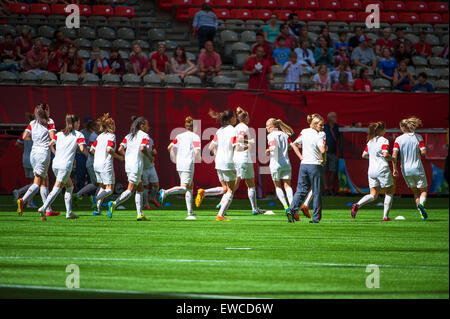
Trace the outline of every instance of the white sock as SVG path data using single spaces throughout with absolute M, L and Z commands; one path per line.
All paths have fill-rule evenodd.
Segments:
M 182 186 L 178 186 L 171 188 L 167 190 L 164 190 L 165 196 L 171 195 L 184 194 L 186 193 L 186 187 Z
M 73 185 L 72 187 L 66 188 L 66 191 L 64 197 L 65 204 L 66 210 L 66 217 L 70 216 L 72 213 L 72 201 Z
M 91 183 L 86 185 L 76 194 L 77 199 L 83 196 L 85 194 L 87 194 L 93 191 L 97 188 L 94 184 Z
M 222 204 L 218 214 L 221 217 L 223 217 L 225 212 L 226 212 L 230 205 L 233 197 L 232 193 L 226 192 L 228 193 L 224 194 Z
M 120 196 L 116 199 L 115 204 L 117 206 L 122 203 L 126 201 L 132 194 L 132 193 L 129 189 L 126 190 L 120 194 Z
M 32 200 L 35 195 L 39 189 L 40 188 L 39 185 L 35 184 L 32 184 L 26 192 L 23 197 L 23 201 L 26 202 L 30 199 Z
M 288 200 L 289 205 L 291 205 L 293 198 L 293 191 L 291 187 L 289 186 L 285 188 L 287 200 Z
M 138 216 L 142 216 L 142 210 L 143 196 L 143 192 L 136 192 L 135 197 L 136 208 Z
M 282 204 L 284 208 L 288 207 L 288 206 L 285 195 L 282 189 L 278 187 L 276 187 L 275 190 L 276 190 L 276 194 L 278 198 Z
M 97 212 L 100 212 L 101 210 L 101 206 L 104 199 L 112 194 L 112 190 L 108 189 L 101 189 L 97 195 L 96 197 L 97 201 Z
M 427 199 L 426 196 L 420 196 L 419 202 L 424 206 L 425 206 L 426 200 Z
M 193 193 L 192 189 L 187 189 L 185 194 L 185 198 L 187 210 L 188 214 L 192 214 L 193 212 L 192 206 L 193 198 Z
M 21 195 L 25 193 L 29 188 L 32 184 L 27 184 L 29 185 L 24 186 L 18 190 L 17 189 L 18 195 Z
M 308 207 L 310 204 L 313 196 L 312 189 L 308 192 L 308 193 L 306 198 L 303 204 L 304 206 Z
M 222 187 L 217 187 L 213 188 L 207 189 L 205 191 L 205 196 L 216 196 L 224 194 L 224 191 Z
M 149 206 L 149 189 L 147 188 L 145 188 L 143 192 L 143 205 L 144 207 Z
M 41 186 L 40 189 L 40 193 L 42 200 L 43 203 L 45 203 L 49 194 L 48 187 L 45 187 Z M 46 212 L 51 212 L 52 210 L 51 205 L 49 205 L 46 210 Z
M 387 194 L 385 195 L 384 206 L 384 218 L 388 218 L 390 210 L 391 210 L 392 203 L 393 199 L 393 195 L 391 194 Z
M 61 192 L 62 188 L 61 188 L 54 186 L 52 190 L 46 199 L 46 200 L 40 210 L 47 210 L 47 209 L 56 198 L 59 194 Z
M 366 204 L 371 202 L 375 199 L 373 195 L 367 194 L 369 195 L 366 195 L 362 198 L 361 199 L 357 204 L 358 204 L 360 208 L 361 207 Z
M 250 201 L 252 209 L 252 211 L 256 211 L 257 207 L 256 202 L 256 192 L 255 187 L 250 187 L 252 188 L 248 188 L 248 197 Z

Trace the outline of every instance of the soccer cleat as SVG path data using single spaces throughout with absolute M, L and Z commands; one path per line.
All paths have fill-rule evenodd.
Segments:
M 216 217 L 216 221 L 229 221 L 231 220 L 225 217 L 222 217 L 218 215 Z
M 289 223 L 295 223 L 294 215 L 290 209 L 288 207 L 285 212 Z
M 96 209 L 97 206 L 96 201 L 97 203 L 96 196 L 90 196 L 91 202 L 91 209 Z
M 150 218 L 144 215 L 140 216 L 137 216 L 137 221 L 150 221 Z
M 424 204 L 419 203 L 417 206 L 417 208 L 418 208 L 420 212 L 421 218 L 422 221 L 426 220 L 428 217 L 428 215 L 423 205 Z
M 197 195 L 195 201 L 196 208 L 197 207 L 199 207 L 204 199 L 205 195 L 205 190 L 200 188 L 201 189 L 198 189 Z
M 145 205 L 143 209 L 146 210 L 151 210 L 151 209 L 150 205 L 146 205 L 146 207 Z
M 66 215 L 66 219 L 78 219 L 79 217 L 79 216 L 73 213 L 72 213 L 68 215 Z
M 188 214 L 188 216 L 184 219 L 187 220 L 196 220 L 196 216 L 195 218 L 194 214 Z
M 46 215 L 47 214 L 43 211 L 39 209 L 38 212 L 39 213 L 41 217 L 41 221 L 45 221 L 47 220 Z
M 29 201 L 26 206 L 27 209 L 34 209 L 38 208 L 37 204 L 33 202 L 30 203 Z
M 165 196 L 164 191 L 165 190 L 161 189 L 158 194 L 158 201 L 160 205 L 163 204 L 165 198 L 164 198 Z
M 392 221 L 392 219 L 390 218 L 385 218 L 383 217 L 382 221 Z
M 53 211 L 46 212 L 46 216 L 48 217 L 49 216 L 56 216 L 60 215 L 60 212 L 59 212 L 52 210 Z
M 256 208 L 256 210 L 252 212 L 252 215 L 264 214 L 265 212 L 265 210 L 258 208 Z
M 309 211 L 309 208 L 307 206 L 303 205 L 302 205 L 301 209 L 304 216 L 308 218 L 311 218 Z
M 102 214 L 102 213 L 98 211 L 94 211 L 93 214 L 93 216 L 101 216 Z
M 300 216 L 298 212 L 295 212 L 293 215 L 294 220 L 296 221 L 300 221 Z
M 111 201 L 109 201 L 108 204 L 108 217 L 111 219 L 113 215 L 115 208 L 115 202 Z
M 157 200 L 153 199 L 149 201 L 155 205 L 155 207 L 159 208 L 161 206 L 159 202 Z
M 18 209 L 17 207 L 17 212 L 19 216 L 22 216 L 23 214 L 24 203 L 22 198 L 19 198 L 17 201 Z
M 357 213 L 359 209 L 359 205 L 357 203 L 352 205 L 351 216 L 353 219 L 356 218 Z
M 15 190 L 17 189 L 13 190 L 12 194 L 13 194 L 14 203 L 17 203 L 17 201 L 20 197 L 20 196 L 17 190 Z

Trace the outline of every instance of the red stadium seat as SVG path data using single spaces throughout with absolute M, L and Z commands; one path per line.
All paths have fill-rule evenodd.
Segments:
M 12 13 L 19 14 L 27 15 L 29 12 L 29 8 L 28 4 L 22 3 L 7 3 L 8 6 Z
M 66 4 L 57 4 L 55 3 L 51 5 L 51 10 L 52 14 L 64 15 L 68 15 L 68 12 L 65 11 Z
M 192 7 L 194 8 L 189 8 L 188 12 L 188 16 L 191 18 L 193 18 L 198 11 L 200 11 L 200 8 Z
M 175 15 L 175 19 L 178 21 L 183 22 L 188 22 L 190 18 L 189 14 L 189 10 L 192 9 L 200 9 L 198 8 L 191 8 L 185 7 L 181 6 L 183 7 L 176 7 Z
M 331 21 L 336 21 L 336 16 L 334 12 L 332 11 L 316 11 L 315 14 L 316 20 L 321 20 L 326 22 Z
M 47 4 L 36 3 L 32 3 L 31 5 L 30 3 L 30 14 L 48 15 L 51 14 L 50 6 Z
M 320 0 L 320 8 L 323 9 L 334 10 L 336 11 L 340 9 L 341 7 L 340 1 L 336 0 Z
M 289 10 L 274 10 L 273 13 L 277 15 L 279 20 L 283 21 L 287 21 L 288 19 L 289 14 L 293 13 Z
M 357 11 L 364 10 L 365 6 L 363 9 L 362 4 L 359 0 L 342 0 L 341 3 L 341 9 L 346 9 L 354 11 Z
M 213 11 L 217 17 L 218 19 L 227 20 L 225 19 L 230 19 L 230 13 L 228 9 L 221 8 L 219 9 L 213 9 Z
M 365 22 L 367 17 L 370 13 L 371 12 L 360 11 L 358 12 L 357 13 L 357 21 L 364 22 Z M 381 17 L 380 18 L 381 20 Z
M 270 10 L 264 9 L 256 9 L 252 10 L 252 19 L 257 19 L 261 20 L 266 21 L 270 19 L 272 13 Z
M 227 8 L 230 9 L 235 7 L 235 0 L 215 0 L 215 7 Z
M 202 4 L 206 3 L 210 5 L 211 7 L 214 6 L 214 0 L 192 0 L 192 5 L 194 6 L 198 6 L 199 8 Z
M 307 10 L 298 10 L 296 12 L 298 16 L 299 20 L 306 22 L 309 21 L 315 21 L 316 19 L 313 11 Z
M 442 16 L 438 13 L 422 13 L 421 15 L 420 13 L 421 22 L 426 23 L 432 24 L 437 23 L 443 23 L 443 21 Z
M 257 0 L 257 7 L 260 7 L 266 9 L 274 9 L 278 8 L 278 4 L 276 0 Z
M 428 11 L 428 7 L 426 3 L 422 1 L 410 1 L 406 2 L 406 9 L 409 11 L 419 12 L 423 12 Z
M 92 14 L 92 10 L 90 6 L 88 5 L 79 5 L 80 9 L 80 14 L 83 16 L 91 16 Z
M 247 9 L 233 9 L 231 10 L 230 11 L 230 15 L 232 19 L 234 19 L 247 20 L 252 19 L 251 11 Z
M 192 0 L 172 0 L 172 2 L 173 6 L 184 7 L 189 7 L 193 5 Z
M 380 16 L 380 20 L 381 22 L 394 23 L 399 22 L 399 18 L 396 12 L 381 12 Z
M 298 8 L 298 4 L 296 0 L 278 0 L 278 6 L 281 8 L 289 10 L 296 10 Z
M 115 14 L 115 16 L 126 17 L 130 18 L 134 18 L 135 16 L 135 12 L 133 7 L 129 6 L 117 6 L 114 8 Z
M 431 2 L 427 4 L 430 11 L 437 12 L 448 12 L 448 4 L 444 2 Z
M 173 3 L 172 5 L 172 0 L 159 0 L 158 3 L 158 8 L 164 11 L 170 11 L 172 9 Z
M 449 13 L 447 12 L 442 15 L 442 19 L 444 23 L 449 23 Z
M 405 4 L 401 1 L 388 1 L 388 0 L 384 2 L 384 10 L 391 11 L 399 12 L 400 11 L 405 11 L 406 9 L 406 8 Z
M 236 0 L 235 5 L 236 3 L 236 7 L 239 7 L 249 9 L 256 9 L 256 0 Z
M 408 23 L 412 24 L 421 22 L 419 14 L 412 12 L 403 12 L 399 14 L 400 23 L 401 22 Z
M 357 16 L 356 12 L 350 11 L 337 11 L 336 14 L 336 18 L 339 20 L 346 22 L 353 22 L 357 21 Z
M 93 15 L 95 15 L 109 17 L 114 15 L 114 11 L 112 7 L 108 5 L 93 5 L 92 7 L 92 11 Z
M 366 7 L 370 4 L 375 4 L 381 9 L 385 8 L 384 7 L 384 5 L 382 1 L 380 0 L 364 0 L 362 5 L 362 9 L 365 10 Z
M 304 9 L 318 9 L 320 8 L 319 1 L 317 0 L 299 0 L 299 8 Z

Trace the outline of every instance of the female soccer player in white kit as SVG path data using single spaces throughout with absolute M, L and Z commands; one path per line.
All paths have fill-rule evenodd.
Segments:
M 384 122 L 377 122 L 375 123 L 370 123 L 366 147 L 361 157 L 369 160 L 368 180 L 369 179 L 370 194 L 366 195 L 357 203 L 352 205 L 351 217 L 355 218 L 358 211 L 362 206 L 377 199 L 378 196 L 381 191 L 385 192 L 383 221 L 391 221 L 389 214 L 392 204 L 395 187 L 393 177 L 399 176 L 396 166 L 396 159 L 389 154 L 389 141 L 383 137 L 386 131 Z M 393 161 L 393 171 L 392 174 L 389 165 L 389 161 Z
M 299 220 L 298 215 L 298 210 L 300 205 L 312 190 L 313 198 L 314 196 L 313 207 L 313 215 L 310 223 L 319 223 L 321 219 L 322 204 L 321 199 L 321 192 L 323 169 L 323 164 L 325 160 L 326 148 L 326 136 L 323 132 L 324 122 L 323 118 L 318 114 L 313 114 L 308 116 L 307 120 L 310 124 L 310 128 L 302 130 L 299 136 L 293 144 L 294 149 L 301 160 L 300 170 L 298 177 L 297 189 L 294 195 L 294 198 L 290 206 L 285 212 L 289 222 L 295 222 L 295 220 Z M 299 154 L 297 147 L 302 146 L 302 153 Z
M 422 136 L 414 132 L 422 123 L 420 119 L 416 117 L 411 117 L 403 120 L 400 123 L 400 128 L 404 135 L 397 137 L 394 143 L 393 153 L 392 157 L 396 159 L 400 156 L 402 174 L 407 185 L 413 192 L 416 205 L 422 220 L 426 220 L 428 215 L 424 207 L 427 196 L 427 188 L 428 186 L 424 168 L 421 160 L 421 156 L 425 156 L 427 151 Z
M 192 208 L 193 194 L 193 186 L 194 166 L 195 162 L 201 162 L 201 141 L 199 136 L 193 132 L 193 127 L 194 121 L 190 116 L 185 119 L 185 125 L 186 131 L 180 134 L 178 134 L 168 147 L 168 151 L 172 153 L 176 150 L 176 167 L 180 180 L 180 186 L 176 186 L 166 190 L 161 189 L 159 193 L 159 203 L 162 204 L 168 195 L 185 194 L 185 197 L 187 209 L 187 220 L 195 220 L 195 214 Z
M 34 178 L 33 184 L 28 189 L 23 197 L 18 199 L 17 202 L 18 207 L 17 211 L 20 217 L 23 213 L 24 202 L 28 202 L 28 200 L 32 200 L 37 191 L 40 190 L 42 201 L 45 202 L 48 195 L 48 178 L 47 174 L 51 157 L 51 152 L 49 144 L 55 135 L 55 125 L 52 119 L 49 117 L 50 113 L 50 107 L 44 103 L 40 103 L 35 107 L 34 114 L 35 120 L 31 121 L 22 136 L 23 141 L 31 139 L 33 143 L 30 154 L 30 163 L 33 168 Z M 53 212 L 48 205 L 47 210 L 48 216 L 58 215 L 60 212 Z
M 80 123 L 79 119 L 76 115 L 70 114 L 66 114 L 66 126 L 62 131 L 57 133 L 50 142 L 56 147 L 55 156 L 52 163 L 52 167 L 56 180 L 54 187 L 48 196 L 42 207 L 38 209 L 42 220 L 46 220 L 45 213 L 46 208 L 53 202 L 62 190 L 62 187 L 66 189 L 64 197 L 66 209 L 66 219 L 75 219 L 80 217 L 72 213 L 72 200 L 73 184 L 70 175 L 72 171 L 76 152 L 78 148 L 87 158 L 87 150 L 84 135 L 78 131 Z
M 143 157 L 146 156 L 153 162 L 153 157 L 148 149 L 149 137 L 147 133 L 149 129 L 148 121 L 143 117 L 133 118 L 133 122 L 131 125 L 130 132 L 123 140 L 118 150 L 119 155 L 125 153 L 125 169 L 128 179 L 128 188 L 114 201 L 110 201 L 108 204 L 108 217 L 112 218 L 115 208 L 122 203 L 129 199 L 129 197 L 135 192 L 135 200 L 137 212 L 137 221 L 147 221 L 151 220 L 142 213 L 143 199 L 143 187 L 142 183 L 143 163 Z
M 237 107 L 236 112 L 236 116 L 239 123 L 235 127 L 235 136 L 233 141 L 234 151 L 234 155 L 233 159 L 235 166 L 237 176 L 236 180 L 235 191 L 239 187 L 240 181 L 244 180 L 248 189 L 248 197 L 250 201 L 253 215 L 263 214 L 265 211 L 257 207 L 256 192 L 254 178 L 254 170 L 251 155 L 251 145 L 255 143 L 254 139 L 251 138 L 250 131 L 248 126 L 250 119 L 248 113 L 240 107 Z
M 90 149 L 90 152 L 93 157 L 93 167 L 96 180 L 99 186 L 99 190 L 96 195 L 96 207 L 93 213 L 94 216 L 101 215 L 101 207 L 103 200 L 112 194 L 114 189 L 115 179 L 113 160 L 114 158 L 123 161 L 123 156 L 118 154 L 115 152 L 116 146 L 116 137 L 114 133 L 116 128 L 114 120 L 110 118 L 108 112 L 98 119 L 98 126 L 99 134 Z
M 269 148 L 266 150 L 266 154 L 270 156 L 270 162 L 269 166 L 273 182 L 274 182 L 276 194 L 282 205 L 285 210 L 288 208 L 293 199 L 293 191 L 291 187 L 291 171 L 292 171 L 288 153 L 291 148 L 290 144 L 293 142 L 289 138 L 293 133 L 293 129 L 289 126 L 279 119 L 270 118 L 266 123 L 266 129 L 268 133 L 267 139 Z M 283 191 L 283 186 L 286 193 L 286 197 Z

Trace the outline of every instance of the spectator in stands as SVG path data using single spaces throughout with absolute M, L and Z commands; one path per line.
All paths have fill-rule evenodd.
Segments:
M 413 65 L 412 61 L 412 57 L 410 53 L 407 52 L 406 47 L 404 43 L 400 43 L 397 47 L 395 47 L 394 53 L 394 57 L 396 60 L 397 61 L 405 61 L 407 65 L 407 66 L 412 65 Z
M 141 46 L 137 44 L 136 43 L 133 47 L 133 52 L 135 53 L 131 55 L 130 60 L 130 64 L 132 65 L 133 73 L 141 78 L 142 78 L 148 73 L 149 69 L 150 69 L 148 60 L 143 54 Z M 164 76 L 158 76 L 161 78 Z
M 85 63 L 78 53 L 78 48 L 74 47 L 70 47 L 66 58 L 65 61 L 63 69 L 63 73 L 71 73 L 76 74 L 79 78 L 86 73 Z
M 152 74 L 156 74 L 158 77 L 162 79 L 165 75 L 169 73 L 169 61 L 168 57 L 165 53 L 166 49 L 166 45 L 163 41 L 158 43 L 157 51 L 151 57 L 151 68 Z
M 187 58 L 185 48 L 182 46 L 177 46 L 173 55 L 170 61 L 170 68 L 173 74 L 175 74 L 180 77 L 182 81 L 186 76 L 190 75 L 195 74 L 198 70 L 194 64 Z
M 255 55 L 255 53 L 257 46 L 263 46 L 265 51 L 265 56 L 264 56 L 271 64 L 272 65 L 274 63 L 273 58 L 273 53 L 271 45 L 267 42 L 266 42 L 264 34 L 260 32 L 259 32 L 257 33 L 256 34 L 256 43 L 252 48 L 252 55 L 248 58 L 256 56 Z
M 448 59 L 449 48 L 448 44 L 447 44 L 439 55 L 439 57 L 441 57 L 445 59 Z
M 279 47 L 278 39 L 281 37 L 284 37 L 285 39 L 285 47 L 291 49 L 289 50 L 294 50 L 296 45 L 296 40 L 294 36 L 289 33 L 290 31 L 289 26 L 286 24 L 282 24 L 280 27 L 280 35 L 276 38 L 274 42 L 274 46 L 275 48 Z
M 320 91 L 329 91 L 331 87 L 331 81 L 328 73 L 328 69 L 326 64 L 320 64 L 318 68 L 318 73 L 314 75 L 313 80 L 315 90 Z
M 333 84 L 332 89 L 336 91 L 351 91 L 351 86 L 349 82 L 349 76 L 347 72 L 343 71 L 339 71 L 338 81 Z
M 255 53 L 255 57 L 250 58 L 246 63 L 243 69 L 243 73 L 246 75 L 249 75 L 248 89 L 268 89 L 268 85 L 267 76 L 269 76 L 270 85 L 274 85 L 274 77 L 272 71 L 271 66 L 268 60 L 264 58 L 264 49 L 262 46 L 258 46 Z
M 218 21 L 216 16 L 212 10 L 211 6 L 206 3 L 202 3 L 201 10 L 196 13 L 194 17 L 193 23 L 194 35 L 198 34 L 199 51 L 203 49 L 205 45 L 206 41 L 213 41 L 218 27 Z
M 408 72 L 407 67 L 405 61 L 401 61 L 399 64 L 399 68 L 395 70 L 394 74 L 393 83 L 394 88 L 401 91 L 411 91 L 413 86 L 415 85 L 415 82 L 413 77 L 411 73 Z
M 66 45 L 61 46 L 58 50 L 55 43 L 51 43 L 49 48 L 48 63 L 47 70 L 54 73 L 58 75 L 62 74 L 64 66 L 64 61 L 68 53 L 69 47 Z
M 95 63 L 100 56 L 100 48 L 96 46 L 94 46 L 90 54 L 90 57 L 86 64 L 86 70 L 88 73 L 92 73 L 94 66 Z
M 299 21 L 297 13 L 290 13 L 288 17 L 288 21 L 287 23 L 289 27 L 290 30 L 290 34 L 294 36 L 297 39 L 300 35 L 300 29 L 302 25 Z
M 363 31 L 362 27 L 358 26 L 356 26 L 355 25 L 354 30 L 355 35 L 350 38 L 349 41 L 349 47 L 351 53 L 355 48 L 359 47 L 360 41 L 361 36 L 363 35 Z
M 112 50 L 111 48 L 110 64 L 111 70 L 111 74 L 114 74 L 120 76 L 120 77 L 126 73 L 126 67 L 124 59 L 121 56 L 118 49 L 117 48 L 113 48 Z
M 299 40 L 299 47 L 295 49 L 299 63 L 302 67 L 302 68 L 310 73 L 313 73 L 313 69 L 316 65 L 313 53 L 312 52 L 308 47 L 308 40 Z
M 200 72 L 199 74 L 202 82 L 206 82 L 210 76 L 211 77 L 221 75 L 221 65 L 222 63 L 220 55 L 214 51 L 213 41 L 207 41 L 205 44 L 205 51 L 200 53 L 198 60 L 198 64 Z
M 24 63 L 24 70 L 35 74 L 39 76 L 47 70 L 47 56 L 43 49 L 42 40 L 36 40 L 32 49 L 27 54 Z
M 314 53 L 314 58 L 316 62 L 318 65 L 322 64 L 326 64 L 329 69 L 333 69 L 333 62 L 334 50 L 333 48 L 328 46 L 328 42 L 324 36 L 320 36 L 318 39 L 318 44 L 315 48 Z
M 285 47 L 286 39 L 282 36 L 281 36 L 277 38 L 278 46 L 274 51 L 273 54 L 273 58 L 274 64 L 284 66 L 285 63 L 288 62 L 291 51 L 289 48 Z
M 341 60 L 341 61 L 337 67 L 331 72 L 329 74 L 331 82 L 331 85 L 333 85 L 337 82 L 341 72 L 343 72 L 347 73 L 348 77 L 348 81 L 351 85 L 353 81 L 353 79 L 352 71 L 350 68 L 348 64 L 345 60 Z
M 375 43 L 375 52 L 377 56 L 382 56 L 382 48 L 384 47 L 388 47 L 391 51 L 392 54 L 395 46 L 393 41 L 391 40 L 390 39 L 392 33 L 391 29 L 388 27 L 383 29 L 383 34 L 382 38 L 377 39 Z
M 430 44 L 426 42 L 426 38 L 427 34 L 426 32 L 421 32 L 419 37 L 419 41 L 418 42 L 414 44 L 414 47 L 415 55 L 422 57 L 428 61 L 432 58 L 432 49 Z
M 27 53 L 32 49 L 33 45 L 32 34 L 31 29 L 27 28 L 23 28 L 21 33 L 21 37 L 20 37 L 16 40 L 17 52 L 16 54 L 19 60 L 24 60 Z
M 345 47 L 347 53 L 349 50 L 349 45 L 347 39 L 347 33 L 345 32 L 339 32 L 339 41 L 335 42 L 334 45 L 335 52 L 339 52 L 339 51 L 341 47 Z
M 324 187 L 325 195 L 336 195 L 335 189 L 337 180 L 338 157 L 337 159 L 338 144 L 340 140 L 339 128 L 341 127 L 337 122 L 337 115 L 334 111 L 327 114 L 327 122 L 324 126 L 324 131 L 326 135 L 326 146 L 327 144 L 326 158 L 327 158 L 324 169 Z
M 11 14 L 11 12 L 5 0 L 0 0 L 0 23 L 7 23 L 7 21 L 6 17 Z
M 424 72 L 419 73 L 419 74 L 417 78 L 418 83 L 413 86 L 412 91 L 414 92 L 431 93 L 435 91 L 432 85 L 428 82 L 427 81 L 427 74 Z
M 98 75 L 100 78 L 103 74 L 107 74 L 111 73 L 111 69 L 109 61 L 110 60 L 103 55 L 105 54 L 100 53 L 100 54 L 96 59 L 93 65 L 93 67 L 91 71 L 91 73 Z
M 404 30 L 406 30 L 402 27 L 398 27 L 396 31 L 396 39 L 393 40 L 394 46 L 394 47 L 398 47 L 400 44 L 404 44 L 405 45 L 405 49 L 408 54 L 414 54 L 414 48 L 412 42 L 404 37 Z
M 4 38 L 4 42 L 0 43 L 0 55 L 3 61 L 4 60 L 10 60 L 14 61 L 16 60 L 17 48 L 15 43 L 14 42 L 14 38 L 12 34 L 11 33 L 7 33 Z
M 377 66 L 376 61 L 376 57 L 374 53 L 372 48 L 369 47 L 368 42 L 370 39 L 365 35 L 360 36 L 360 42 L 359 46 L 352 51 L 351 60 L 354 65 L 358 67 L 367 68 L 371 68 L 375 70 Z
M 379 60 L 378 65 L 378 72 L 381 77 L 386 79 L 392 82 L 393 80 L 395 71 L 398 69 L 398 65 L 396 60 L 395 59 L 391 57 L 391 51 L 388 47 L 384 47 L 382 50 L 382 54 L 383 58 Z
M 355 81 L 353 86 L 353 90 L 356 91 L 372 92 L 373 88 L 371 82 L 369 78 L 369 72 L 367 68 L 361 68 L 359 71 L 359 75 L 357 79 Z
M 316 40 L 316 47 L 321 45 L 320 44 L 319 42 L 321 37 L 323 37 L 326 41 L 328 49 L 329 48 L 333 48 L 334 51 L 334 49 L 333 42 L 329 34 L 329 28 L 325 26 L 322 26 L 321 29 L 320 33 Z
M 302 68 L 297 57 L 297 55 L 294 51 L 289 54 L 289 61 L 286 62 L 283 67 L 283 72 L 286 76 L 285 81 L 284 90 L 296 91 L 301 89 L 301 84 Z
M 307 25 L 303 25 L 300 30 L 300 36 L 298 40 L 299 44 L 302 41 L 306 41 L 308 45 L 306 46 L 309 48 L 314 49 L 316 45 L 314 41 L 311 41 L 310 37 L 309 36 L 309 30 Z
M 334 56 L 334 66 L 336 67 L 343 61 L 345 61 L 347 65 L 350 65 L 350 60 L 348 56 L 347 49 L 345 46 L 340 46 L 337 52 L 337 55 Z
M 65 37 L 63 32 L 59 30 L 56 30 L 54 33 L 54 38 L 53 43 L 54 41 L 57 47 L 58 48 L 65 44 L 67 44 L 69 47 L 74 46 L 75 46 L 73 42 L 69 39 Z
M 270 42 L 272 45 L 279 34 L 280 32 L 280 27 L 278 23 L 278 20 L 277 15 L 272 13 L 268 24 L 263 27 L 263 32 L 265 40 L 265 41 Z

